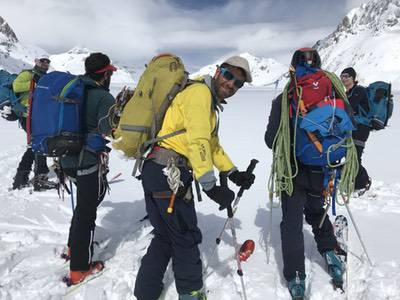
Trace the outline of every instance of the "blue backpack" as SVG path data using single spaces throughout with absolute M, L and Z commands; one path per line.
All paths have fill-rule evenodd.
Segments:
M 296 80 L 296 90 L 301 91 L 299 95 L 295 94 L 292 103 L 292 119 L 294 128 L 296 128 L 296 156 L 302 164 L 308 165 L 326 167 L 332 166 L 346 156 L 348 146 L 347 142 L 351 136 L 351 131 L 355 129 L 349 113 L 349 105 L 344 99 L 340 99 L 335 93 L 332 82 L 327 72 L 321 70 L 301 77 Z
M 387 125 L 388 121 L 392 115 L 393 109 L 393 99 L 391 93 L 391 84 L 381 81 L 371 83 L 366 89 L 368 98 L 369 112 L 365 111 L 360 104 L 359 109 L 359 115 L 354 117 L 358 124 L 362 124 L 368 126 L 374 130 L 379 130 L 384 129 Z
M 82 121 L 83 108 L 85 93 L 85 86 L 78 76 L 67 73 L 55 71 L 44 75 L 39 81 L 33 94 L 31 113 L 31 141 L 33 151 L 52 157 L 58 157 L 67 154 L 75 154 L 80 152 L 83 146 Z
M 73 75 L 69 73 L 54 71 L 43 76 L 39 81 L 33 94 L 31 114 L 30 118 L 31 124 L 31 142 L 33 151 L 50 157 L 58 157 L 66 155 L 78 155 L 84 148 L 93 152 L 104 151 L 105 147 L 106 141 L 100 134 L 94 133 L 87 133 L 84 123 L 86 92 L 88 88 L 80 76 Z
M 1 109 L 5 106 L 11 106 L 12 109 L 17 116 L 21 116 L 22 114 L 26 112 L 26 108 L 18 101 L 19 99 L 15 94 L 13 90 L 12 85 L 13 82 L 17 76 L 17 74 L 12 74 L 4 70 L 0 70 L 0 109 Z

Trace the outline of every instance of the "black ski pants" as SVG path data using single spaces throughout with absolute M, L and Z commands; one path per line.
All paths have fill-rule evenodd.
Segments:
M 68 241 L 68 245 L 71 251 L 70 266 L 70 271 L 83 271 L 88 270 L 92 261 L 93 253 L 93 242 L 96 218 L 97 216 L 97 208 L 104 198 L 106 189 L 106 177 L 102 175 L 100 184 L 101 186 L 100 195 L 99 192 L 99 170 L 86 175 L 82 175 L 76 174 L 76 171 L 65 171 L 66 175 L 76 178 L 76 204 L 70 226 Z
M 138 300 L 158 300 L 163 288 L 163 277 L 169 262 L 172 258 L 172 268 L 174 273 L 176 288 L 179 294 L 186 294 L 201 289 L 203 285 L 202 278 L 202 265 L 198 245 L 203 240 L 200 230 L 197 226 L 197 218 L 193 198 L 185 196 L 187 189 L 191 186 L 192 176 L 187 169 L 181 167 L 181 181 L 186 185 L 178 194 L 176 198 L 173 213 L 167 213 L 170 197 L 163 196 L 164 191 L 170 192 L 166 177 L 162 172 L 163 166 L 151 161 L 145 161 L 142 173 L 142 182 L 145 194 L 146 208 L 150 221 L 154 229 L 154 236 L 145 255 L 142 259 L 140 268 L 137 275 L 134 294 Z
M 31 169 L 32 169 L 32 165 L 35 161 L 34 171 L 35 175 L 40 174 L 47 174 L 49 171 L 47 164 L 46 157 L 41 155 L 36 154 L 32 151 L 31 147 L 28 147 L 22 157 L 17 169 L 17 172 L 25 172 L 30 173 Z M 20 121 L 20 125 L 26 133 L 26 118 L 22 118 Z
M 46 157 L 41 155 L 36 154 L 32 151 L 31 147 L 28 147 L 22 157 L 17 169 L 17 172 L 25 172 L 30 173 L 30 172 L 32 168 L 32 164 L 35 163 L 34 166 L 34 171 L 35 175 L 42 174 L 47 174 L 49 171 L 47 164 Z
M 307 222 L 311 225 L 315 240 L 317 244 L 318 251 L 322 254 L 326 251 L 334 249 L 337 244 L 334 234 L 332 225 L 327 215 L 321 228 L 318 227 L 324 213 L 323 204 L 325 199 L 322 195 L 324 174 L 320 168 L 314 168 L 303 166 L 299 166 L 299 172 L 294 181 L 294 188 L 292 196 L 282 193 L 282 220 L 280 225 L 281 231 L 281 235 L 283 262 L 283 273 L 286 280 L 289 281 L 295 278 L 297 271 L 301 279 L 306 277 L 305 270 L 304 237 L 303 234 L 303 213 Z
M 364 151 L 366 140 L 367 142 L 370 132 L 370 128 L 367 126 L 360 124 L 357 125 L 357 130 L 353 132 L 352 136 L 356 147 L 357 152 L 357 156 L 359 165 L 359 169 L 355 180 L 355 189 L 364 189 L 370 182 L 369 176 L 367 171 L 366 169 L 362 164 L 362 156 Z

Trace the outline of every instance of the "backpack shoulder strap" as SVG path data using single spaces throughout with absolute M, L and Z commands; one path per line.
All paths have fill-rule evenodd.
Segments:
M 337 76 L 337 75 L 332 72 L 330 72 L 323 70 L 324 74 L 325 73 L 332 83 L 333 86 L 336 92 L 342 100 L 343 99 L 346 103 L 346 104 L 350 105 L 346 94 L 345 89 L 342 83 L 338 77 Z

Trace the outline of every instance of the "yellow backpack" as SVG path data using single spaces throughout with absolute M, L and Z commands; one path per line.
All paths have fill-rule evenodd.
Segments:
M 161 128 L 165 114 L 177 93 L 184 89 L 188 81 L 188 75 L 180 58 L 172 54 L 162 54 L 153 58 L 147 66 L 144 72 L 140 78 L 133 95 L 124 108 L 117 128 L 114 133 L 114 138 L 113 145 L 115 149 L 122 150 L 126 156 L 140 160 L 151 145 L 163 139 L 186 132 L 182 130 L 160 137 L 156 137 Z

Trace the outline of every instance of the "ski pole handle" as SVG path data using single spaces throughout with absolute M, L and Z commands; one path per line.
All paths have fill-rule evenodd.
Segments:
M 259 161 L 256 159 L 252 159 L 249 165 L 246 170 L 247 175 L 248 174 L 252 174 L 256 166 L 256 165 Z M 240 188 L 239 193 L 238 191 L 237 197 L 241 198 L 244 191 L 244 187 Z

